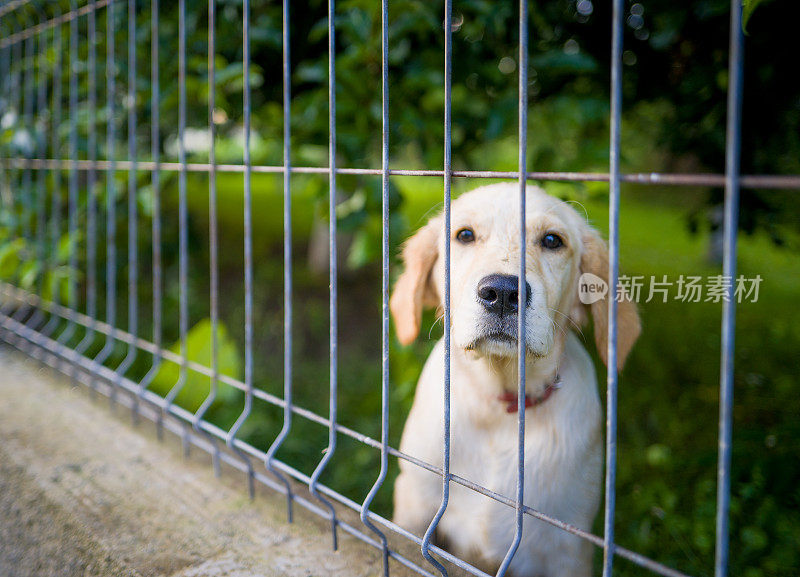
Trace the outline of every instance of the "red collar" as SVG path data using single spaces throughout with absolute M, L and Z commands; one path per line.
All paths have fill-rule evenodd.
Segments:
M 554 381 L 546 385 L 545 389 L 541 395 L 531 400 L 529 395 L 525 394 L 525 407 L 526 409 L 540 405 L 549 399 L 552 395 L 561 385 L 560 375 L 556 375 Z M 506 412 L 510 414 L 518 412 L 518 396 L 516 392 L 505 392 L 497 397 L 502 403 L 507 403 Z

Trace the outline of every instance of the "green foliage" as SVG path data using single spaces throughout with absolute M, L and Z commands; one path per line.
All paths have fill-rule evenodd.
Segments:
M 21 261 L 20 255 L 24 253 L 26 248 L 24 239 L 18 238 L 13 240 L 4 242 L 0 248 L 0 278 L 7 281 L 14 280 L 18 273 Z
M 773 0 L 742 0 L 743 11 L 742 18 L 742 25 L 744 30 L 747 30 L 747 25 L 750 19 L 755 11 L 759 6 Z
M 186 343 L 186 360 L 208 367 L 212 366 L 212 342 L 213 334 L 210 319 L 203 319 L 192 327 L 187 334 Z M 211 384 L 211 378 L 188 369 L 182 387 L 175 398 L 175 403 L 193 413 L 197 411 L 209 395 Z M 224 325 L 220 322 L 217 326 L 217 367 L 220 374 L 236 379 L 241 379 L 241 361 L 236 343 L 230 338 Z M 166 396 L 181 380 L 181 366 L 165 360 L 149 388 L 162 396 Z M 239 396 L 237 390 L 229 386 L 219 386 L 215 405 L 222 405 L 235 402 Z M 182 354 L 179 341 L 168 350 L 176 354 Z
M 715 520 L 718 394 L 721 305 L 712 303 L 653 302 L 639 305 L 644 329 L 622 374 L 619 392 L 619 458 L 617 492 L 617 536 L 622 543 L 690 574 L 707 575 L 713 565 Z M 773 246 L 765 234 L 739 240 L 739 273 L 751 278 L 759 273 L 764 278 L 758 302 L 737 305 L 737 318 L 732 491 L 731 502 L 731 574 L 774 575 L 794 574 L 800 566 L 800 557 L 794 544 L 800 531 L 795 483 L 798 424 L 800 404 L 789 391 L 795 369 L 785 359 L 793 356 L 800 339 L 795 313 L 785 314 L 799 293 L 800 261 Z M 682 207 L 691 194 L 672 195 L 673 207 L 665 202 L 642 199 L 639 186 L 625 188 L 620 218 L 621 268 L 626 274 L 660 278 L 664 273 L 673 281 L 680 275 L 716 275 L 720 270 L 703 259 L 703 239 L 688 234 L 682 222 Z M 583 202 L 594 225 L 606 229 L 608 214 L 604 199 Z M 601 384 L 606 371 L 598 361 L 598 379 Z M 621 574 L 639 574 L 632 566 Z
M 82 277 L 79 271 L 72 269 L 69 264 L 74 244 L 70 242 L 70 235 L 66 234 L 60 237 L 56 252 L 42 260 L 44 249 L 37 240 L 18 235 L 16 221 L 6 219 L 10 224 L 0 225 L 0 280 L 14 284 L 21 288 L 35 292 L 39 291 L 44 300 L 52 300 L 55 295 L 62 302 L 71 302 L 75 295 L 72 291 L 77 289 L 70 280 L 80 281 Z M 11 218 L 10 214 L 6 211 L 5 216 Z

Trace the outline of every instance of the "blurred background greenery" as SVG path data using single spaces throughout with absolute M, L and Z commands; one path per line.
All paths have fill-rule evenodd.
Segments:
M 721 304 L 669 302 L 641 304 L 644 330 L 620 381 L 617 529 L 618 543 L 693 575 L 713 574 Z M 800 208 L 795 191 L 742 190 L 738 267 L 742 275 L 763 277 L 758 302 L 738 306 L 731 511 L 731 574 L 753 577 L 800 574 L 800 405 L 796 384 L 800 355 L 800 258 Z M 684 4 L 659 0 L 626 1 L 622 167 L 626 172 L 721 172 L 724 168 L 729 3 L 725 0 L 697 0 Z M 608 168 L 610 5 L 592 0 L 559 0 L 530 4 L 529 170 L 606 172 Z M 517 3 L 458 0 L 453 13 L 453 160 L 455 169 L 515 170 L 517 166 Z M 377 439 L 380 435 L 380 177 L 339 175 L 338 224 L 342 249 L 339 298 L 339 417 L 342 424 Z M 795 2 L 776 0 L 748 3 L 742 167 L 746 174 L 800 174 L 800 97 L 796 37 L 800 10 Z M 443 161 L 443 3 L 397 0 L 390 3 L 390 151 L 392 168 L 441 169 Z M 713 275 L 721 273 L 719 246 L 721 189 L 622 185 L 621 248 L 623 273 L 647 276 Z M 328 180 L 320 175 L 292 175 L 294 296 L 293 381 L 296 404 L 328 415 L 328 284 L 323 231 L 327 228 Z M 380 10 L 375 0 L 341 0 L 336 7 L 337 153 L 339 166 L 380 168 Z M 62 226 L 48 263 L 37 256 L 36 237 L 19 234 L 25 221 L 34 232 L 36 218 L 11 194 L 26 172 L 4 170 L 0 277 L 65 302 L 71 286 L 84 311 L 86 291 L 86 172 L 79 178 L 79 235 L 66 234 L 66 212 L 47 215 Z M 278 396 L 283 392 L 283 261 L 282 176 L 253 173 L 255 386 Z M 152 111 L 150 105 L 150 3 L 136 3 L 137 83 L 135 103 L 123 98 L 128 70 L 124 6 L 116 6 L 116 66 L 105 64 L 105 11 L 99 12 L 99 109 L 87 106 L 87 18 L 79 19 L 78 157 L 87 158 L 89 126 L 98 128 L 103 159 L 108 115 L 105 73 L 116 73 L 117 157 L 126 158 L 126 111 L 133 104 L 139 117 L 135 135 L 140 160 L 149 158 Z M 326 166 L 328 133 L 326 3 L 314 0 L 291 9 L 292 161 L 295 166 Z M 219 370 L 237 379 L 243 376 L 243 181 L 241 173 L 217 174 L 220 270 Z M 252 163 L 282 165 L 281 7 L 279 2 L 252 0 Z M 241 0 L 217 0 L 216 157 L 221 164 L 243 162 Z M 209 311 L 209 182 L 206 173 L 188 174 L 190 360 L 211 363 Z M 27 70 L 64 70 L 62 95 L 66 100 L 68 27 L 63 26 L 61 50 L 51 44 L 42 59 L 16 61 L 2 87 L 2 156 L 34 157 L 36 143 L 50 137 L 48 112 L 26 117 L 15 100 Z M 191 162 L 208 159 L 207 4 L 187 3 L 188 148 Z M 160 34 L 160 149 L 164 161 L 177 161 L 177 3 L 162 3 Z M 442 178 L 391 177 L 391 252 L 442 205 Z M 161 172 L 165 304 L 161 312 L 164 342 L 178 352 L 178 259 L 177 172 Z M 441 330 L 428 314 L 419 342 L 406 349 L 391 341 L 391 442 L 396 447 L 422 364 Z M 322 481 L 360 503 L 378 472 L 378 452 L 343 436 Z M 155 192 L 148 172 L 137 174 L 139 300 L 139 335 L 152 339 L 152 220 Z M 327 445 L 327 429 L 297 417 L 278 457 L 310 475 Z M 607 231 L 607 184 L 542 182 L 550 194 L 578 201 L 595 227 Z M 240 436 L 265 451 L 282 427 L 282 410 L 257 402 Z M 243 409 L 243 396 L 235 388 L 220 384 L 219 397 L 206 416 L 221 427 L 230 427 Z M 191 372 L 176 402 L 195 411 L 208 395 L 209 379 Z M 127 251 L 127 173 L 117 173 L 117 251 Z M 117 259 L 119 327 L 126 328 L 127 261 Z M 178 367 L 166 362 L 150 387 L 163 396 L 178 382 Z M 398 467 L 393 460 L 388 481 L 373 504 L 376 511 L 390 516 L 392 483 Z M 66 207 L 68 174 L 47 173 L 48 196 L 55 189 Z M 140 380 L 151 366 L 152 356 L 139 351 L 127 376 Z M 104 311 L 106 240 L 99 244 L 99 311 Z M 454 194 L 488 183 L 484 180 L 454 179 Z M 69 125 L 59 127 L 60 156 L 66 156 Z M 619 560 L 618 575 L 640 575 L 639 568 Z M 107 364 L 115 368 L 127 352 L 119 344 Z M 105 176 L 101 174 L 97 202 L 106 203 Z M 78 251 L 78 270 L 68 267 L 70 251 Z M 87 352 L 92 357 L 104 344 L 98 337 Z M 597 361 L 598 381 L 604 383 L 605 368 Z M 106 239 L 104 218 L 99 219 L 99 238 Z

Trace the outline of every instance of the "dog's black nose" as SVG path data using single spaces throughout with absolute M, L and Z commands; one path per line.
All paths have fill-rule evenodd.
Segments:
M 516 313 L 519 307 L 518 282 L 518 276 L 494 274 L 484 277 L 478 284 L 477 289 L 478 299 L 485 308 L 502 316 L 506 314 Z M 530 305 L 531 295 L 531 286 L 526 281 L 526 305 Z

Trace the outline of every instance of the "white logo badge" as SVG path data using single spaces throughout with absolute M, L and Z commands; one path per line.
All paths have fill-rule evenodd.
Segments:
M 588 305 L 592 304 L 604 298 L 607 294 L 609 290 L 608 284 L 600 277 L 591 273 L 583 273 L 579 279 L 579 298 L 582 303 Z

